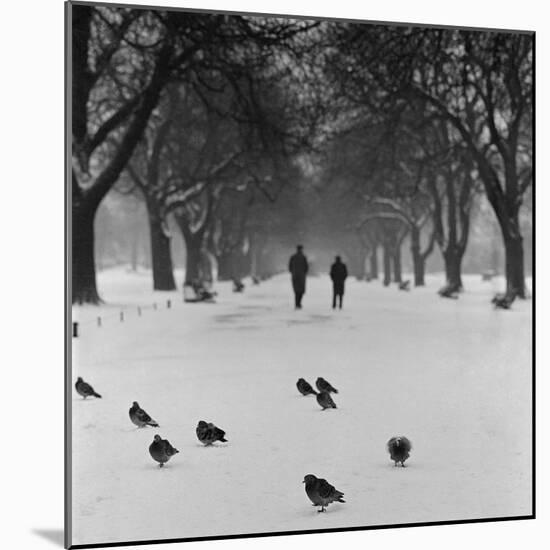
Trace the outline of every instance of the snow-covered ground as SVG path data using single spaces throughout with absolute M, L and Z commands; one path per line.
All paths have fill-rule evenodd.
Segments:
M 74 315 L 80 322 L 80 337 L 73 340 L 73 380 L 82 375 L 104 398 L 84 400 L 73 393 L 73 479 L 72 496 L 73 544 L 298 530 L 523 515 L 531 513 L 531 301 L 518 301 L 510 311 L 493 310 L 488 300 L 503 285 L 501 280 L 482 283 L 479 276 L 464 277 L 467 291 L 457 301 L 441 299 L 435 294 L 442 277 L 429 276 L 427 287 L 405 292 L 376 283 L 348 281 L 343 312 L 330 309 L 330 284 L 327 277 L 309 278 L 303 311 L 294 311 L 288 277 L 282 275 L 255 287 L 248 284 L 244 294 L 233 294 L 229 284 L 218 284 L 217 304 L 184 304 L 180 292 L 152 293 L 149 273 L 132 274 L 120 269 L 100 273 L 99 284 L 106 306 L 75 308 Z M 346 504 L 331 504 L 326 514 L 318 514 L 308 499 L 301 482 L 308 472 L 327 479 L 345 494 Z M 321 375 L 338 388 L 336 410 L 321 411 L 314 397 L 301 397 L 294 384 L 300 376 L 312 383 Z M 394 468 L 384 448 L 390 436 L 404 434 L 414 442 L 408 468 Z M 195 428 L 199 419 L 213 422 L 227 431 L 228 443 L 206 448 L 196 440 Z M 157 432 L 181 451 L 162 469 L 151 459 L 147 448 Z M 137 429 L 130 422 L 127 411 L 135 399 L 161 424 L 159 429 Z M 102 315 L 102 327 L 97 327 L 96 316 Z M 119 321 L 119 311 L 125 310 L 124 322 Z

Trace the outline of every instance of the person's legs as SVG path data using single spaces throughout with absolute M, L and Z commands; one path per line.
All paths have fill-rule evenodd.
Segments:
M 343 293 L 342 291 L 339 295 L 339 308 L 342 309 L 343 301 Z
M 334 309 L 336 308 L 337 296 L 337 290 L 335 285 L 333 285 L 333 293 L 332 308 Z

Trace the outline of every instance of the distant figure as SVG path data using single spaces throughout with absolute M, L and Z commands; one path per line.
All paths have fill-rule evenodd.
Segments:
M 336 309 L 337 299 L 338 299 L 340 309 L 342 309 L 342 304 L 344 292 L 344 285 L 348 274 L 346 265 L 342 262 L 340 256 L 336 256 L 335 261 L 331 266 L 330 275 L 333 285 L 333 309 Z
M 302 309 L 301 301 L 305 293 L 306 283 L 306 277 L 309 267 L 307 259 L 303 252 L 303 246 L 298 244 L 296 253 L 291 256 L 289 263 L 289 269 L 292 279 L 292 284 L 295 296 L 295 309 Z

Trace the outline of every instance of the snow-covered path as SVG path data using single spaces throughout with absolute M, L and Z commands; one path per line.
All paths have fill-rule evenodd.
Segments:
M 499 283 L 481 283 L 478 276 L 465 279 L 469 291 L 454 302 L 434 295 L 440 280 L 431 277 L 427 287 L 406 293 L 374 283 L 349 281 L 343 311 L 330 310 L 330 285 L 327 277 L 310 278 L 303 311 L 292 310 L 288 277 L 282 275 L 255 287 L 248 285 L 244 294 L 232 294 L 229 285 L 218 285 L 218 304 L 182 304 L 179 292 L 155 294 L 159 309 L 148 309 L 138 318 L 135 305 L 153 302 L 149 278 L 116 272 L 102 275 L 103 297 L 116 305 L 74 310 L 82 324 L 80 337 L 73 340 L 73 380 L 82 375 L 104 397 L 98 400 L 73 397 L 73 544 L 313 529 L 531 514 L 531 302 L 518 302 L 511 311 L 494 311 L 488 302 Z M 307 498 L 301 480 L 308 472 L 327 479 L 345 494 L 346 504 L 332 504 L 326 514 L 318 514 Z M 321 375 L 338 388 L 337 410 L 321 411 L 313 397 L 302 397 L 294 387 L 299 376 L 312 383 Z M 408 468 L 394 468 L 384 448 L 390 436 L 404 434 L 414 442 Z M 195 428 L 199 419 L 213 422 L 226 430 L 229 442 L 205 449 L 196 439 Z M 157 432 L 181 451 L 161 470 L 149 457 L 148 446 Z M 129 422 L 128 409 L 135 399 L 161 424 L 159 429 L 137 429 Z M 99 329 L 93 322 L 97 314 L 113 315 Z M 119 305 L 126 304 L 125 323 L 118 321 Z M 173 301 L 171 310 L 162 305 L 168 297 Z

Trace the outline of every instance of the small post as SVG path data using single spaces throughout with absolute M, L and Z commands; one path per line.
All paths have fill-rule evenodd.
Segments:
M 97 319 L 97 326 L 100 327 L 102 326 L 102 321 L 101 317 L 98 316 Z
M 153 309 L 156 310 L 157 310 L 157 305 L 155 302 L 153 305 Z
M 137 307 L 138 316 L 141 316 L 142 315 L 142 311 L 140 306 Z
M 78 322 L 73 322 L 73 331 L 72 335 L 74 338 L 78 337 Z
M 171 300 L 167 300 L 167 309 L 170 309 L 171 307 Z
M 120 321 L 123 322 L 124 320 L 124 313 L 122 310 L 120 313 Z

